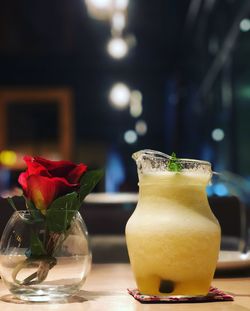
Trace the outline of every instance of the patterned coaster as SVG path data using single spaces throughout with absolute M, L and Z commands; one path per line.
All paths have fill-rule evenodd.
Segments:
M 228 301 L 232 301 L 234 300 L 233 296 L 229 295 L 215 287 L 211 287 L 208 294 L 205 296 L 184 297 L 168 296 L 153 296 L 140 294 L 140 292 L 136 289 L 127 289 L 129 294 L 131 295 L 137 300 L 143 303 L 180 303 L 184 302 L 186 303 L 203 302 L 207 302 Z

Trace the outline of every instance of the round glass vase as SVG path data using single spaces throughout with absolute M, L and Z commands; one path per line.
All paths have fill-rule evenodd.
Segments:
M 40 302 L 67 298 L 67 297 L 77 293 L 80 289 L 85 281 L 91 265 L 91 254 L 89 246 L 87 229 L 83 220 L 79 212 L 73 211 L 66 211 L 69 216 L 71 212 L 70 222 L 66 226 L 64 231 L 52 232 L 48 229 L 48 224 L 45 219 L 38 222 L 33 213 L 26 210 L 22 210 L 14 212 L 5 227 L 0 244 L 0 272 L 4 283 L 12 294 L 16 297 L 23 300 Z M 57 223 L 57 216 L 63 211 L 54 211 L 53 226 Z

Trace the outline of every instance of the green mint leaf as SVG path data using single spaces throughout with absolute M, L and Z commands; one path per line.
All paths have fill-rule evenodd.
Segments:
M 80 181 L 79 199 L 81 203 L 82 201 L 83 203 L 84 198 L 94 189 L 97 184 L 102 178 L 104 174 L 104 170 L 103 169 L 99 169 L 97 170 L 87 171 L 82 177 Z
M 69 227 L 73 217 L 79 209 L 81 205 L 81 204 L 78 199 L 78 195 L 75 191 L 71 193 L 67 194 L 58 198 L 54 201 L 52 203 L 49 207 L 46 212 L 46 225 L 49 231 L 54 232 L 65 232 Z
M 173 152 L 171 155 L 171 159 L 169 160 L 167 164 L 167 168 L 169 171 L 176 172 L 180 172 L 182 169 L 182 165 L 178 159 L 177 158 L 175 153 Z

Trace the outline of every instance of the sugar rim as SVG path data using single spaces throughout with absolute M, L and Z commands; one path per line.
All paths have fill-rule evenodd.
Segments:
M 172 158 L 171 156 L 162 152 L 150 149 L 143 149 L 132 154 L 132 157 L 135 161 L 139 160 L 140 156 L 146 155 L 150 155 L 156 157 L 158 156 L 167 160 L 171 160 Z M 195 163 L 208 166 L 211 167 L 211 163 L 207 161 L 203 160 L 192 159 L 184 158 L 178 158 L 177 160 L 182 163 Z

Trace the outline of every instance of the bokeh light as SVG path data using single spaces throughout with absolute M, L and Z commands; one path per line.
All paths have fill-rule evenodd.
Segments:
M 132 144 L 136 142 L 138 138 L 137 135 L 137 133 L 133 130 L 129 130 L 124 133 L 124 138 L 125 142 L 129 143 L 127 144 Z
M 112 105 L 113 106 L 118 109 L 124 109 L 129 105 L 130 97 L 131 93 L 129 88 L 128 87 L 128 86 L 123 83 L 117 83 L 112 86 L 109 96 L 109 99 Z
M 0 163 L 3 165 L 8 166 L 12 166 L 16 163 L 17 159 L 17 156 L 15 152 L 11 150 L 4 150 L 0 152 Z
M 107 46 L 107 50 L 108 52 L 113 58 L 118 59 L 122 58 L 126 56 L 128 52 L 128 45 L 126 41 L 122 38 L 112 38 L 109 42 Z
M 242 21 L 241 19 L 240 25 L 240 29 L 242 32 L 246 32 L 250 30 L 250 19 L 243 19 Z
M 114 3 L 116 9 L 119 10 L 123 10 L 127 9 L 128 3 L 129 5 L 129 0 L 115 0 Z
M 117 12 L 113 14 L 112 19 L 112 29 L 116 31 L 116 32 L 120 32 L 125 28 L 126 22 L 125 16 L 124 13 L 120 12 Z
M 138 120 L 135 125 L 135 129 L 138 135 L 142 136 L 146 134 L 147 132 L 147 123 L 143 120 Z
M 223 140 L 225 135 L 223 130 L 219 128 L 217 128 L 213 130 L 211 135 L 213 140 L 218 141 L 218 142 Z
M 143 112 L 142 99 L 142 93 L 139 91 L 136 90 L 131 92 L 130 110 L 130 112 L 131 116 L 135 118 L 139 117 L 142 113 Z

